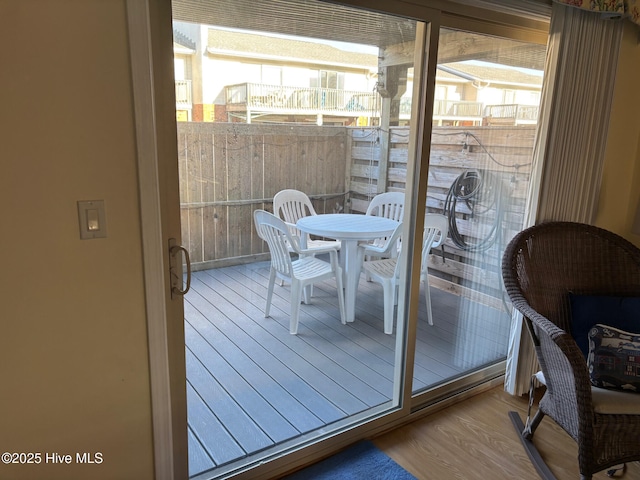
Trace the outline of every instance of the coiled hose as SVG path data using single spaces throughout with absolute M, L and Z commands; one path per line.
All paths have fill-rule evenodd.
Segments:
M 502 183 L 498 177 L 489 172 L 475 169 L 465 171 L 456 178 L 450 187 L 445 201 L 444 212 L 449 218 L 449 236 L 457 247 L 466 251 L 475 252 L 487 250 L 499 239 L 504 211 L 502 195 Z M 488 232 L 476 241 L 472 243 L 465 239 L 459 230 L 456 209 L 459 202 L 463 202 L 471 212 L 469 218 L 481 221 L 488 226 Z

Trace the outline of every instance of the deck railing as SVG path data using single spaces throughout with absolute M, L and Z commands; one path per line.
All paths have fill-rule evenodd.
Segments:
M 335 113 L 348 114 L 354 116 L 379 116 L 380 100 L 378 93 L 325 88 L 298 87 L 252 83 L 243 83 L 225 87 L 227 110 L 247 110 L 296 113 Z
M 481 121 L 483 114 L 483 106 L 482 102 L 468 101 L 440 100 L 436 99 L 434 103 L 433 117 L 437 119 L 471 119 Z M 400 113 L 404 118 L 408 118 L 411 114 L 411 97 L 403 97 L 400 102 Z
M 176 80 L 175 84 L 176 104 L 180 106 L 192 106 L 192 87 L 191 80 Z
M 518 121 L 532 123 L 537 122 L 539 111 L 539 107 L 537 106 L 514 104 L 505 104 L 503 105 L 490 105 L 485 108 L 484 116 L 488 118 L 507 119 L 512 119 L 516 121 L 516 124 Z
M 306 113 L 377 117 L 380 113 L 381 98 L 378 93 L 325 88 L 298 87 L 252 83 L 242 83 L 225 87 L 226 107 L 228 111 L 246 111 L 300 114 Z M 519 104 L 491 105 L 485 106 L 482 102 L 458 100 L 436 100 L 434 102 L 433 119 L 466 120 L 476 121 L 478 125 L 485 119 L 514 120 L 513 124 L 537 122 L 539 107 Z M 411 111 L 411 97 L 403 97 L 400 102 L 400 114 L 402 118 L 409 118 Z M 182 96 L 178 96 L 178 82 L 176 82 L 176 96 L 183 99 L 188 92 L 190 102 L 191 84 L 180 86 Z
M 434 100 L 434 117 L 436 116 L 467 117 L 482 117 L 483 104 L 480 102 L 466 101 L 438 100 Z

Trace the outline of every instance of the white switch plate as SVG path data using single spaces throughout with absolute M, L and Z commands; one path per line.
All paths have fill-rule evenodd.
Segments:
M 78 201 L 78 214 L 81 239 L 88 239 L 103 238 L 107 236 L 106 229 L 106 217 L 105 213 L 104 200 L 92 200 L 90 201 Z

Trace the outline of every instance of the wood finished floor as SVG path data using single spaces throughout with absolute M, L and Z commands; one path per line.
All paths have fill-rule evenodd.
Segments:
M 501 479 L 538 480 L 538 475 L 521 445 L 519 438 L 508 417 L 508 412 L 512 410 L 519 411 L 522 419 L 526 418 L 527 399 L 523 397 L 514 397 L 504 392 L 502 386 L 493 389 L 373 439 L 374 444 L 420 480 L 447 479 L 483 480 Z M 542 456 L 558 480 L 576 480 L 580 478 L 577 463 L 577 447 L 574 441 L 549 418 L 545 418 L 536 431 L 534 442 Z M 627 465 L 627 472 L 621 478 L 625 480 L 640 480 L 640 464 L 635 462 Z M 600 472 L 592 477 L 596 480 L 609 479 L 605 472 Z
M 382 286 L 361 279 L 356 302 L 356 321 L 345 326 L 340 323 L 334 282 L 326 282 L 315 287 L 311 305 L 301 305 L 298 335 L 289 335 L 289 286 L 275 287 L 270 318 L 264 318 L 268 275 L 268 262 L 194 272 L 191 290 L 185 298 L 185 319 L 190 476 L 225 464 L 389 401 L 391 397 L 395 335 L 384 335 L 382 325 Z M 420 321 L 417 339 L 414 391 L 424 389 L 506 356 L 509 316 L 432 287 L 431 292 L 434 326 L 427 325 L 424 297 L 420 296 Z

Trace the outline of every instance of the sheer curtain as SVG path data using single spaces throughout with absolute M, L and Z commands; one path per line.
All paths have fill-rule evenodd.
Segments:
M 613 90 L 623 25 L 620 20 L 608 19 L 599 14 L 554 3 L 552 12 L 538 133 L 534 156 L 535 167 L 531 186 L 540 185 L 539 189 L 531 194 L 528 225 L 553 220 L 576 221 L 592 224 L 597 208 Z M 521 395 L 527 391 L 531 374 L 537 369 L 533 346 L 519 314 L 514 312 L 504 390 L 515 395 Z

